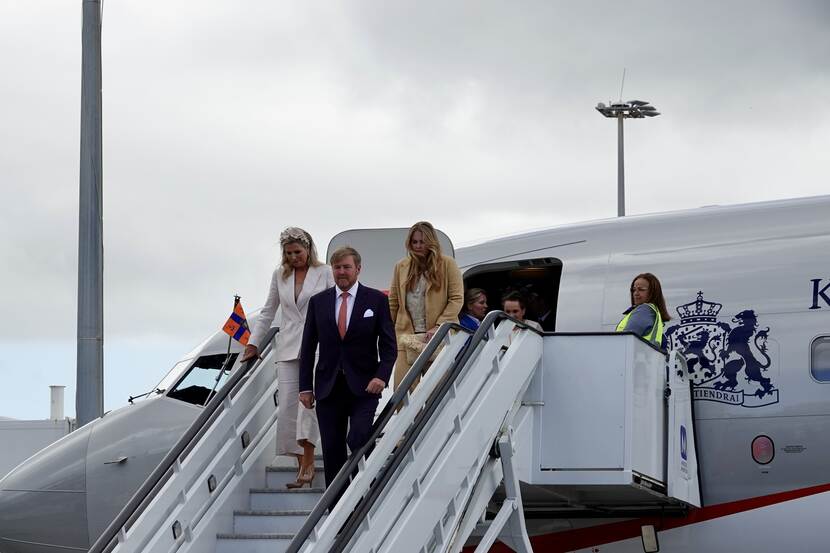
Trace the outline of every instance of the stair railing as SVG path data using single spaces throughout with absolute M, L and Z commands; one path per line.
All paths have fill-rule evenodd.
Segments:
M 251 359 L 240 366 L 229 378 L 203 409 L 200 414 L 132 496 L 127 503 L 90 548 L 88 553 L 108 553 L 114 549 L 119 542 L 124 540 L 129 529 L 147 508 L 164 486 L 172 475 L 176 466 L 186 459 L 195 446 L 218 418 L 226 405 L 226 399 L 235 395 L 244 384 L 244 380 L 257 368 L 261 365 L 264 359 L 273 347 L 273 340 L 279 329 L 271 328 L 262 343 L 267 344 L 259 358 Z M 177 535 L 174 527 L 173 536 Z
M 394 415 L 410 403 L 412 396 L 409 390 L 419 377 L 438 379 L 428 398 L 424 398 L 423 408 L 414 416 L 411 425 L 394 451 L 377 474 L 357 476 L 373 479 L 367 492 L 360 500 L 340 530 L 328 553 L 338 553 L 345 550 L 355 533 L 382 493 L 384 488 L 428 424 L 430 419 L 471 359 L 479 353 L 481 344 L 489 339 L 497 322 L 508 320 L 520 328 L 530 330 L 541 335 L 544 333 L 500 311 L 491 311 L 485 318 L 477 330 L 467 339 L 443 375 L 428 372 L 424 374 L 429 366 L 429 359 L 442 343 L 449 342 L 450 331 L 460 331 L 470 334 L 469 330 L 454 323 L 444 323 L 415 362 L 374 424 L 367 444 L 350 456 L 289 546 L 286 553 L 299 553 L 316 531 L 317 526 L 326 511 L 333 508 L 336 501 L 350 484 L 351 476 L 365 465 L 365 458 L 375 446 L 375 442 L 386 430 Z M 415 393 L 427 391 L 423 381 Z

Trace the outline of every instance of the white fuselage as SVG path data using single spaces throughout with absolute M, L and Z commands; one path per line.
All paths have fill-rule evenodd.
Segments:
M 830 505 L 830 281 L 827 259 L 830 248 L 830 196 L 615 219 L 502 238 L 455 251 L 467 285 L 487 288 L 491 310 L 499 307 L 499 295 L 512 286 L 523 286 L 547 300 L 557 332 L 613 331 L 630 302 L 629 288 L 635 275 L 649 271 L 660 279 L 672 319 L 666 323 L 667 347 L 685 352 L 694 383 L 696 433 L 703 506 L 684 517 L 623 520 L 528 517 L 535 551 L 641 551 L 640 524 L 654 524 L 663 551 L 820 551 L 826 549 L 821 519 Z M 184 393 L 199 389 L 200 382 L 186 380 L 198 363 L 207 375 L 223 357 L 228 337 L 217 333 L 182 360 L 162 382 L 151 400 L 110 414 L 45 449 L 0 482 L 0 548 L 6 553 L 82 550 L 91 543 L 204 404 L 203 396 Z M 361 282 L 387 289 L 394 261 L 402 255 L 404 230 L 385 232 L 383 240 L 358 243 L 361 231 L 342 233 L 331 242 L 348 241 L 365 255 Z M 761 436 L 770 442 L 767 458 L 753 459 L 753 441 Z M 129 481 L 112 476 L 131 470 Z
M 550 258 L 562 263 L 556 312 L 556 331 L 614 330 L 629 302 L 629 287 L 636 274 L 650 272 L 659 277 L 672 318 L 667 324 L 668 347 L 682 349 L 694 361 L 695 403 L 704 509 L 684 519 L 664 521 L 658 530 L 679 527 L 659 533 L 663 551 L 753 551 L 821 547 L 817 515 L 830 505 L 830 497 L 821 486 L 830 482 L 830 382 L 818 380 L 829 361 L 819 337 L 830 335 L 830 271 L 826 268 L 830 246 L 830 197 L 721 208 L 715 207 L 676 213 L 603 221 L 496 240 L 458 251 L 459 266 L 472 273 L 484 264 Z M 571 550 L 618 541 L 627 534 L 619 524 L 585 533 L 538 540 L 539 550 Z M 752 441 L 759 436 L 771 438 L 775 455 L 767 465 L 752 460 Z M 641 551 L 638 522 L 634 520 L 627 532 L 635 539 L 613 548 L 603 544 L 602 551 Z M 752 537 L 739 530 L 752 526 Z

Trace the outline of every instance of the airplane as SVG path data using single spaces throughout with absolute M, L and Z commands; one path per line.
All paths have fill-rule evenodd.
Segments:
M 517 289 L 534 298 L 531 318 L 552 317 L 555 333 L 613 332 L 629 302 L 629 287 L 634 276 L 647 271 L 658 276 L 673 317 L 666 325 L 667 348 L 684 354 L 693 388 L 696 445 L 702 506 L 675 515 L 560 518 L 543 506 L 527 500 L 524 514 L 535 551 L 636 552 L 645 550 L 644 525 L 655 529 L 661 551 L 803 551 L 824 549 L 823 514 L 830 505 L 830 326 L 830 279 L 824 255 L 830 247 L 830 195 L 618 218 L 564 226 L 494 239 L 454 251 L 448 238 L 442 234 L 443 250 L 454 253 L 467 286 L 485 289 L 492 309 L 505 291 Z M 46 448 L 0 480 L 0 553 L 85 551 L 205 405 L 226 361 L 227 337 L 219 331 L 180 360 L 147 398 L 112 412 Z M 402 230 L 348 231 L 334 238 L 329 248 L 348 242 L 364 254 L 362 283 L 386 289 L 394 261 L 403 255 Z M 234 344 L 231 354 L 238 355 L 242 348 Z M 497 544 L 492 551 L 509 550 Z

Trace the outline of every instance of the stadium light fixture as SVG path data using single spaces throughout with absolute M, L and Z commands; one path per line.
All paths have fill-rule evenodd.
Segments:
M 641 119 L 654 117 L 661 114 L 648 102 L 640 100 L 631 100 L 627 102 L 610 103 L 608 106 L 601 102 L 597 104 L 596 109 L 604 116 L 610 118 L 617 118 L 618 124 L 618 216 L 623 217 L 625 213 L 624 172 L 624 142 L 623 121 L 628 118 Z

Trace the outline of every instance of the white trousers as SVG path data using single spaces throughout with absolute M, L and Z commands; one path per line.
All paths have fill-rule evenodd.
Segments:
M 315 445 L 320 444 L 319 429 L 315 410 L 306 408 L 298 401 L 299 387 L 299 360 L 276 362 L 276 367 L 278 383 L 277 436 L 276 443 L 277 455 L 301 455 L 304 451 L 297 442 L 304 439 Z

